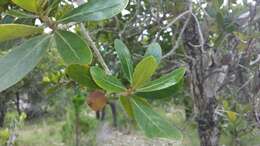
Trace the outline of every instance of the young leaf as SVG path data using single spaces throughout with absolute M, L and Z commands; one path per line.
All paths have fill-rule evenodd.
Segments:
M 57 48 L 60 54 L 64 60 L 67 64 L 91 64 L 92 60 L 92 53 L 91 51 L 83 39 L 81 39 L 78 35 L 71 32 L 58 30 L 60 31 L 55 31 L 55 35 L 54 35 Z
M 139 127 L 147 136 L 151 138 L 156 137 L 166 138 L 170 139 L 174 139 L 178 140 L 182 139 L 182 135 L 180 131 L 176 128 L 169 122 L 157 113 L 152 110 L 151 106 L 140 97 L 133 97 L 132 99 L 131 97 L 131 102 L 133 109 L 135 120 L 137 123 Z
M 89 70 L 89 66 L 85 65 L 73 64 L 69 66 L 68 66 L 66 70 L 66 72 L 69 76 L 71 78 L 75 81 L 84 86 L 85 86 L 90 89 L 97 89 L 99 88 L 96 84 L 91 77 L 90 71 Z
M 1 67 L 0 74 L 0 92 L 8 88 L 13 85 L 19 81 L 37 65 L 41 58 L 44 54 L 50 42 L 50 36 L 48 35 L 40 35 L 42 36 L 38 36 L 26 41 L 22 44 L 12 49 L 12 51 L 8 54 L 0 59 L 0 69 Z
M 131 57 L 131 55 L 128 49 L 125 45 L 121 40 L 116 39 L 114 43 L 115 44 L 115 48 L 117 52 L 118 56 L 120 60 L 122 70 L 125 76 L 128 80 L 131 84 L 132 83 L 133 67 L 133 63 Z
M 43 32 L 43 28 L 30 26 L 29 25 L 17 24 L 0 24 L 0 42 L 3 42 L 9 40 L 15 39 L 17 38 L 30 36 L 41 33 Z
M 31 12 L 37 12 L 37 1 L 39 0 L 12 0 L 12 2 L 24 9 Z
M 153 56 L 150 56 L 146 57 L 138 63 L 136 67 L 135 68 L 133 76 L 133 82 L 132 86 L 135 90 L 136 89 L 141 86 L 147 81 L 150 79 L 150 78 L 154 73 L 158 65 L 155 58 Z
M 236 112 L 228 111 L 227 112 L 227 116 L 229 121 L 233 123 L 237 120 L 237 113 Z
M 120 92 L 124 92 L 126 89 L 122 83 L 117 78 L 113 76 L 107 75 L 105 73 L 101 68 L 97 67 L 92 67 L 90 68 L 90 72 L 92 76 L 92 77 L 98 86 L 105 90 L 109 92 L 120 93 Z
M 91 21 L 97 21 L 107 19 L 112 17 L 116 15 L 122 11 L 127 5 L 129 1 L 130 0 L 89 0 L 87 3 L 83 4 L 77 8 L 74 9 L 66 15 L 59 20 L 58 21 L 62 23 L 66 23 L 74 21 L 74 22 Z
M 151 43 L 148 47 L 146 51 L 145 56 L 152 56 L 156 58 L 154 59 L 156 59 L 158 64 L 159 64 L 162 57 L 162 53 L 161 46 L 157 43 Z
M 167 88 L 176 84 L 183 78 L 185 72 L 185 68 L 181 67 L 181 68 L 175 70 L 168 74 L 163 76 L 158 79 L 148 82 L 143 86 L 137 89 L 137 92 L 148 92 L 160 90 Z
M 122 106 L 128 115 L 129 118 L 133 119 L 134 118 L 133 113 L 132 104 L 131 106 L 130 99 L 128 97 L 122 96 L 120 98 L 120 102 Z

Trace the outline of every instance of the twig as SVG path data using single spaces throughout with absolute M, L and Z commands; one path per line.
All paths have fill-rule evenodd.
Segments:
M 134 16 L 125 23 L 126 25 L 125 24 L 123 28 L 119 33 L 120 40 L 121 38 L 123 41 L 123 37 L 122 37 L 124 33 L 131 23 L 132 21 L 136 19 L 137 15 L 138 15 L 140 10 L 140 4 L 141 6 L 140 1 L 141 0 L 137 0 L 136 3 L 137 4 L 136 9 Z
M 174 47 L 172 47 L 174 48 L 170 50 L 172 51 L 170 51 L 161 58 L 164 59 L 172 55 L 176 50 L 179 46 L 184 32 L 190 20 L 191 16 L 189 15 L 188 19 L 186 20 L 182 29 L 176 42 Z
M 172 20 L 169 24 L 164 27 L 160 28 L 162 29 L 156 33 L 155 37 L 152 42 L 156 42 L 156 41 L 159 37 L 162 31 L 168 29 L 169 28 L 180 19 L 185 16 L 185 15 L 190 14 L 191 10 L 186 10 L 188 11 L 184 11 L 184 12 L 180 14 Z
M 98 61 L 104 69 L 107 74 L 111 75 L 111 72 L 105 62 L 95 43 L 92 39 L 85 27 L 84 24 L 81 23 L 80 26 L 81 31 L 86 40 L 90 43 L 90 45 L 94 52 L 98 60 Z
M 168 25 L 162 28 L 162 30 L 164 30 L 170 27 L 180 19 L 185 16 L 185 15 L 190 14 L 191 11 L 189 10 L 186 11 L 180 14 L 176 17 L 175 18 L 175 19 L 171 21 Z
M 197 24 L 198 31 L 200 38 L 200 40 L 201 50 L 203 54 L 205 52 L 204 48 L 204 44 L 205 42 L 203 34 L 201 28 L 199 21 L 197 17 L 194 13 L 191 13 L 191 14 L 194 18 Z

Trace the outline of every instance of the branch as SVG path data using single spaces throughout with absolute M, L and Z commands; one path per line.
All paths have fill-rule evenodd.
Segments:
M 203 34 L 201 28 L 199 21 L 197 17 L 194 13 L 191 13 L 191 14 L 194 18 L 197 24 L 198 31 L 200 38 L 200 44 L 202 53 L 206 52 L 205 51 L 204 48 L 204 44 L 205 42 Z
M 190 14 L 191 11 L 189 10 L 186 11 L 180 14 L 176 17 L 175 18 L 175 19 L 171 21 L 168 25 L 162 28 L 162 30 L 164 30 L 170 27 L 180 19 L 185 16 L 185 15 Z
M 101 65 L 105 71 L 106 73 L 110 75 L 111 73 L 111 72 L 105 62 L 95 43 L 92 39 L 85 27 L 83 23 L 81 23 L 80 26 L 81 32 L 86 40 L 90 43 L 90 45 L 94 52 L 96 56 L 98 61 Z
M 180 14 L 172 20 L 169 24 L 164 27 L 160 28 L 162 29 L 156 33 L 155 37 L 152 42 L 156 42 L 156 41 L 160 35 L 162 31 L 168 29 L 169 28 L 180 19 L 185 16 L 185 15 L 190 14 L 191 10 L 186 10 L 188 11 L 184 11 L 184 12 Z
M 170 27 L 172 25 L 179 19 L 188 14 L 189 14 L 188 18 L 185 22 L 183 27 L 177 40 L 175 44 L 175 45 L 172 50 L 163 56 L 162 59 L 164 59 L 172 55 L 176 50 L 179 46 L 181 40 L 184 32 L 190 20 L 192 12 L 192 3 L 190 0 L 189 8 L 190 9 L 184 12 L 179 15 L 165 27 L 162 30 L 166 29 Z
M 170 50 L 172 51 L 170 51 L 161 58 L 164 59 L 172 55 L 176 50 L 179 46 L 184 32 L 190 20 L 191 16 L 189 15 L 188 19 L 186 20 L 183 27 L 177 40 L 174 47 L 172 47 L 174 48 Z

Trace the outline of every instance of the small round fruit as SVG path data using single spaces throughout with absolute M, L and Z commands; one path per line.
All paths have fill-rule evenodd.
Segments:
M 91 92 L 87 99 L 87 103 L 90 107 L 91 109 L 95 111 L 99 111 L 103 109 L 107 103 L 107 98 L 103 92 L 99 90 L 97 90 L 92 92 Z

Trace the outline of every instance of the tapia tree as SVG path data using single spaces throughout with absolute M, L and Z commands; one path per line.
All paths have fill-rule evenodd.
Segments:
M 182 133 L 167 120 L 153 110 L 151 106 L 141 94 L 158 92 L 171 88 L 178 84 L 184 76 L 185 68 L 181 67 L 165 75 L 153 80 L 150 78 L 154 75 L 162 57 L 160 44 L 152 43 L 148 48 L 143 58 L 135 67 L 130 52 L 124 43 L 120 40 L 115 40 L 114 45 L 120 61 L 121 71 L 123 78 L 117 78 L 108 67 L 98 48 L 86 29 L 83 22 L 99 21 L 108 19 L 120 13 L 128 5 L 128 0 L 93 0 L 83 3 L 79 6 L 73 7 L 69 1 L 55 0 L 27 0 L 23 1 L 19 0 L 11 0 L 13 2 L 7 1 L 1 5 L 4 10 L 3 17 L 7 19 L 10 16 L 20 19 L 29 19 L 33 22 L 40 21 L 41 26 L 24 24 L 18 22 L 12 23 L 0 24 L 0 41 L 5 42 L 17 39 L 22 41 L 17 45 L 13 46 L 7 53 L 0 58 L 0 92 L 5 90 L 14 85 L 27 75 L 39 62 L 48 50 L 57 49 L 61 57 L 67 65 L 66 73 L 79 84 L 85 86 L 89 92 L 95 92 L 99 90 L 105 93 L 107 97 L 115 96 L 121 103 L 129 117 L 135 120 L 140 129 L 149 137 L 159 137 L 180 140 L 182 137 Z M 68 28 L 75 26 L 81 29 L 83 37 Z M 98 65 L 93 64 L 93 55 L 98 61 Z M 95 105 L 101 100 L 93 100 Z M 125 83 L 121 82 L 124 78 L 127 82 Z M 52 30 L 47 33 L 43 30 Z

